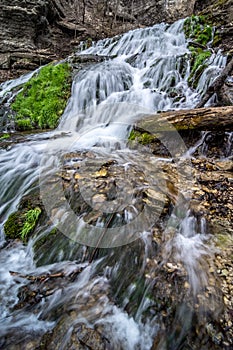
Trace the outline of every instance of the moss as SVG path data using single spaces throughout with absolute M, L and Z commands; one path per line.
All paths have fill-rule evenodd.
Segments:
M 5 133 L 0 136 L 0 140 L 5 140 L 10 138 L 10 134 L 6 133 Z
M 34 208 L 26 211 L 20 212 L 15 212 L 10 215 L 4 225 L 4 229 L 5 235 L 9 238 L 14 239 L 18 238 L 22 240 L 24 242 L 26 242 L 29 236 L 29 235 L 34 229 L 35 228 L 42 210 L 38 207 Z
M 26 130 L 37 129 L 54 128 L 58 125 L 59 119 L 63 112 L 70 94 L 71 80 L 71 71 L 70 66 L 66 63 L 63 63 L 55 65 L 50 64 L 40 69 L 36 76 L 33 76 L 24 86 L 21 92 L 17 95 L 15 100 L 11 106 L 16 114 L 15 122 L 16 126 L 16 130 Z
M 11 239 L 19 238 L 20 234 L 20 232 L 23 226 L 23 221 L 22 223 L 21 217 L 18 212 L 11 213 L 4 225 L 4 231 L 6 236 Z
M 132 130 L 129 136 L 129 140 L 132 141 L 136 141 L 141 144 L 146 145 L 147 145 L 155 141 L 155 137 L 149 133 L 145 132 L 135 131 L 137 130 Z
M 28 118 L 24 119 L 18 119 L 16 125 L 17 123 L 17 130 L 24 131 L 30 130 L 34 128 L 33 127 L 30 119 Z
M 44 234 L 41 238 L 36 240 L 34 244 L 34 250 L 37 251 L 39 249 L 45 244 L 50 241 L 50 238 L 53 237 L 52 240 L 54 239 L 54 235 L 55 237 L 58 233 L 58 231 L 56 227 L 53 228 L 53 229 L 48 232 L 48 234 Z
M 186 19 L 184 23 L 184 30 L 186 37 L 192 41 L 200 44 L 204 46 L 206 46 L 213 38 L 213 28 L 212 26 L 208 24 L 208 20 L 207 17 L 203 16 L 191 16 Z
M 217 42 L 218 38 L 213 35 L 214 31 L 212 26 L 208 22 L 208 18 L 205 16 L 191 16 L 186 19 L 184 23 L 184 31 L 187 38 L 190 41 L 188 46 L 191 52 L 191 72 L 189 77 L 188 82 L 191 87 L 196 88 L 200 77 L 206 67 L 208 63 L 208 59 L 211 55 L 211 51 L 204 48 L 211 42 Z
M 213 47 L 214 47 L 218 46 L 221 42 L 222 39 L 221 38 L 217 32 L 216 32 L 214 36 L 213 43 Z
M 195 88 L 197 87 L 198 81 L 205 68 L 207 67 L 207 64 L 205 63 L 211 55 L 211 52 L 208 50 L 203 50 L 199 48 L 199 49 L 193 52 L 192 51 L 191 68 L 191 72 L 188 81 L 189 85 Z
M 216 245 L 221 248 L 224 249 L 231 247 L 233 244 L 233 239 L 231 235 L 223 233 L 220 233 L 215 236 Z

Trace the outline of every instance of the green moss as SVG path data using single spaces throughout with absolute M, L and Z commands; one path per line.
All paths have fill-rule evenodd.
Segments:
M 56 236 L 58 232 L 57 228 L 55 227 L 46 234 L 42 235 L 42 237 L 41 237 L 35 241 L 34 246 L 34 250 L 36 251 L 42 247 L 42 246 L 48 242 L 50 242 L 51 236 L 53 241 L 54 237 L 55 236 Z
M 141 144 L 146 145 L 150 144 L 151 143 L 155 140 L 155 137 L 149 133 L 145 132 L 135 131 L 137 130 L 132 130 L 129 136 L 129 140 L 132 141 L 136 141 Z
M 197 87 L 198 81 L 200 77 L 204 70 L 207 66 L 206 62 L 211 55 L 211 52 L 208 50 L 203 50 L 199 48 L 199 49 L 193 52 L 192 51 L 191 68 L 191 72 L 188 81 L 189 85 L 195 88 Z
M 0 140 L 5 140 L 10 138 L 10 135 L 7 133 L 5 133 L 0 136 Z
M 19 238 L 21 229 L 22 229 L 23 225 L 23 223 L 20 216 L 18 212 L 11 213 L 4 225 L 4 231 L 6 236 L 11 239 Z
M 24 131 L 33 129 L 33 126 L 30 119 L 28 118 L 24 119 L 17 119 L 17 130 Z
M 15 100 L 11 106 L 16 113 L 16 117 L 15 122 L 17 130 L 26 130 L 37 129 L 54 128 L 58 125 L 59 119 L 63 112 L 70 94 L 71 80 L 71 71 L 70 66 L 66 63 L 63 63 L 55 65 L 50 64 L 40 69 L 37 75 L 32 77 L 24 86 L 21 92 L 17 95 Z
M 204 70 L 208 64 L 208 59 L 211 55 L 211 51 L 205 48 L 211 41 L 215 43 L 217 39 L 213 35 L 213 28 L 208 22 L 208 18 L 205 16 L 191 16 L 185 20 L 184 25 L 184 31 L 187 38 L 190 42 L 188 46 L 191 52 L 191 69 L 190 76 L 188 82 L 191 87 L 196 88 L 200 77 Z
M 203 62 L 211 56 L 211 52 L 207 50 L 208 51 L 204 51 L 202 50 L 200 51 L 199 51 L 196 55 L 193 66 L 193 71 L 197 71 L 196 70 L 199 66 L 203 64 Z
M 27 241 L 29 235 L 34 229 L 38 221 L 39 217 L 41 213 L 41 209 L 39 207 L 35 207 L 35 208 L 19 213 L 21 212 L 15 212 L 10 215 L 4 225 L 4 229 L 5 235 L 9 238 L 14 239 L 18 238 L 25 242 Z
M 213 38 L 213 28 L 212 26 L 208 24 L 208 20 L 207 17 L 203 16 L 196 16 L 192 16 L 187 18 L 184 23 L 184 30 L 186 37 L 192 41 L 200 44 L 204 46 L 206 46 Z
M 216 32 L 214 36 L 213 43 L 213 47 L 215 47 L 219 45 L 221 41 L 221 38 L 217 32 Z
M 224 247 L 229 244 L 228 239 L 228 237 L 226 235 L 222 234 L 218 234 L 217 237 L 217 243 L 220 247 Z

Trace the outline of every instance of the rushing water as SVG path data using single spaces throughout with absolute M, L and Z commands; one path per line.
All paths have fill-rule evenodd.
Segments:
M 11 212 L 15 210 L 21 198 L 33 187 L 41 174 L 42 188 L 45 177 L 59 169 L 60 163 L 58 158 L 60 153 L 83 150 L 91 150 L 103 164 L 104 160 L 113 159 L 126 169 L 132 165 L 144 170 L 148 177 L 149 186 L 155 186 L 153 174 L 143 155 L 136 151 L 128 150 L 126 140 L 131 126 L 141 115 L 163 110 L 192 108 L 196 105 L 208 87 L 226 63 L 225 58 L 219 54 L 213 54 L 209 59 L 209 65 L 200 78 L 196 90 L 190 89 L 187 82 L 190 74 L 189 50 L 182 30 L 183 22 L 179 21 L 172 25 L 161 24 L 148 28 L 135 30 L 115 38 L 102 40 L 80 54 L 91 54 L 111 56 L 112 60 L 107 60 L 79 71 L 73 81 L 72 94 L 57 131 L 33 136 L 29 141 L 0 152 L 0 172 L 2 189 L 0 194 L 1 244 L 4 245 L 3 223 Z M 144 350 L 151 349 L 154 337 L 161 331 L 160 317 L 153 309 L 154 302 L 149 295 L 154 286 L 151 280 L 142 282 L 148 260 L 153 258 L 153 241 L 150 231 L 151 221 L 144 227 L 137 223 L 140 239 L 132 243 L 129 247 L 111 249 L 108 254 L 92 263 L 84 259 L 82 263 L 77 261 L 80 254 L 85 256 L 85 247 L 74 248 L 73 243 L 66 243 L 64 248 L 59 242 L 50 248 L 43 260 L 44 266 L 37 268 L 33 253 L 33 241 L 26 247 L 17 243 L 5 250 L 1 249 L 1 286 L 0 297 L 2 306 L 0 316 L 1 332 L 3 339 L 15 338 L 14 329 L 19 332 L 22 339 L 32 334 L 41 335 L 47 330 L 52 329 L 65 310 L 75 310 L 75 316 L 60 342 L 60 349 L 67 349 L 72 330 L 79 323 L 84 323 L 91 327 L 99 328 L 110 342 L 111 349 Z M 171 226 L 165 229 L 164 234 L 168 236 L 163 253 L 163 264 L 169 263 L 170 256 L 178 264 L 182 263 L 188 275 L 190 294 L 195 295 L 208 283 L 208 277 L 205 272 L 205 260 L 211 258 L 212 250 L 206 246 L 207 235 L 204 219 L 196 219 L 184 205 L 185 213 L 179 216 L 175 210 L 170 220 Z M 68 275 L 79 266 L 82 270 L 77 279 L 39 302 L 36 308 L 13 311 L 12 307 L 17 303 L 17 293 L 20 287 L 28 283 L 24 277 L 16 278 L 10 271 L 37 276 L 41 274 L 61 271 Z M 8 91 L 30 78 L 30 74 L 22 79 L 2 84 L 0 97 L 5 99 Z M 181 322 L 182 331 L 180 337 L 187 331 L 191 315 L 183 316 L 181 307 L 176 316 Z M 189 158 L 201 141 L 193 149 L 188 150 L 182 145 L 183 156 Z M 180 340 L 171 335 L 175 345 L 168 345 L 168 349 L 178 349 Z M 162 336 L 157 349 L 167 349 Z M 132 221 L 132 214 L 128 210 L 125 214 L 126 222 Z M 39 237 L 46 236 L 46 230 L 41 232 Z M 129 199 L 125 191 L 123 199 Z M 166 163 L 173 159 L 165 159 Z

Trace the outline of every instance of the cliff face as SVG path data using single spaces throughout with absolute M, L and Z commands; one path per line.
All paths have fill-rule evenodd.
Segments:
M 209 0 L 199 1 L 191 0 L 78 0 L 0 0 L 0 67 L 1 81 L 13 76 L 35 68 L 54 59 L 66 56 L 82 40 L 91 39 L 95 40 L 121 33 L 133 28 L 150 25 L 164 21 L 169 22 L 191 15 L 195 8 L 196 12 L 201 11 L 210 11 L 209 6 L 218 3 L 217 8 L 230 9 L 233 0 L 221 0 L 217 1 Z M 229 23 L 230 19 L 223 15 L 225 21 Z
M 220 47 L 225 51 L 231 51 L 232 55 L 233 43 L 233 0 L 198 0 L 195 4 L 194 12 L 199 13 L 203 15 L 207 15 L 213 26 L 216 26 L 218 34 L 220 41 Z

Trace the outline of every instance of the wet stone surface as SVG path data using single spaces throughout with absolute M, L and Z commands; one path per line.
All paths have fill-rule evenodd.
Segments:
M 99 250 L 86 252 L 78 247 L 74 248 L 67 244 L 61 247 L 61 251 L 74 250 L 68 254 L 63 252 L 63 259 L 76 259 L 80 262 L 105 256 L 110 267 L 117 264 L 119 257 L 125 256 L 125 264 L 128 268 L 127 273 L 132 273 L 120 291 L 124 294 L 131 283 L 136 283 L 139 298 L 145 295 L 152 302 L 143 314 L 144 318 L 158 315 L 157 320 L 160 329 L 155 337 L 152 349 L 159 350 L 165 346 L 170 347 L 176 344 L 176 339 L 183 337 L 184 349 L 196 349 L 230 350 L 232 346 L 233 284 L 232 243 L 232 160 L 200 157 L 182 163 L 182 167 L 166 158 L 160 160 L 149 153 L 144 153 L 143 162 L 122 159 L 115 155 L 106 159 L 93 152 L 73 152 L 62 155 L 62 167 L 50 181 L 52 193 L 56 188 L 56 181 L 62 181 L 64 197 L 51 214 L 55 216 L 64 201 L 68 201 L 76 216 L 81 215 L 88 224 L 95 225 L 100 221 L 105 225 L 124 224 L 128 219 L 124 212 L 130 206 L 124 202 L 126 197 L 139 213 L 147 205 L 159 213 L 160 220 L 155 223 L 152 232 L 152 242 L 139 277 L 135 280 L 139 267 L 135 265 L 136 258 L 142 262 L 145 258 L 143 249 L 138 247 L 139 243 L 112 252 L 108 257 L 106 252 Z M 65 306 L 59 305 L 49 313 L 43 311 L 42 318 L 49 321 L 57 320 L 53 330 L 41 335 L 42 340 L 35 343 L 32 339 L 22 342 L 15 339 L 22 348 L 42 350 L 47 349 L 58 349 L 57 345 L 66 340 L 66 349 L 111 349 L 111 339 L 106 340 L 107 336 L 101 327 L 90 327 L 79 320 L 80 314 L 94 323 L 104 310 L 104 304 L 98 305 L 98 299 L 110 304 L 108 287 L 101 285 L 91 286 L 91 281 L 87 299 L 80 294 L 78 302 L 68 301 Z M 173 230 L 164 230 L 170 214 L 178 201 L 187 201 L 190 197 L 190 207 L 192 215 L 196 215 L 199 227 L 202 216 L 206 218 L 208 234 L 205 238 L 205 242 L 211 248 L 208 254 L 195 259 L 197 272 L 205 271 L 207 280 L 195 294 L 190 277 L 189 265 L 185 263 L 176 244 L 170 249 L 178 234 Z M 40 310 L 42 303 L 46 303 L 63 290 L 74 287 L 83 269 L 64 274 L 60 269 L 56 269 L 49 274 L 40 274 L 36 276 L 20 276 L 12 272 L 15 279 L 25 279 L 25 283 L 19 290 L 18 296 L 19 300 L 14 310 L 33 310 L 36 315 Z M 56 250 L 64 239 L 61 234 L 57 231 L 39 239 L 35 248 L 40 257 L 40 264 L 57 261 L 57 253 L 49 257 L 49 253 Z M 124 307 L 129 313 L 133 313 L 138 301 L 136 297 Z M 110 221 L 105 212 L 112 204 L 115 217 L 118 221 Z M 114 291 L 118 290 L 120 271 L 119 276 L 112 280 L 110 288 Z M 4 345 L 13 350 L 11 341 L 7 339 Z M 121 302 L 120 296 L 115 292 L 116 299 L 112 302 Z M 50 224 L 48 217 L 44 216 L 45 222 L 41 226 Z M 186 175 L 191 168 L 193 174 L 189 179 Z M 156 166 L 151 166 L 154 159 Z M 151 180 L 156 177 L 157 183 Z M 96 304 L 100 313 L 95 310 Z
M 78 153 L 74 154 L 66 154 L 64 157 L 64 163 L 62 171 L 58 174 L 62 180 L 66 199 L 75 213 L 79 215 L 84 213 L 84 219 L 87 223 L 95 225 L 101 217 L 107 226 L 109 217 L 108 213 L 112 214 L 112 220 L 120 220 L 120 224 L 127 224 L 127 219 L 132 214 L 132 220 L 142 211 L 145 205 L 153 207 L 154 212 L 160 214 L 161 212 L 166 213 L 170 204 L 172 195 L 165 187 L 169 177 L 165 169 L 162 173 L 161 163 L 156 168 L 157 184 L 150 183 L 150 179 L 140 166 L 136 162 L 132 163 L 126 161 L 116 157 L 109 159 L 102 159 L 93 153 L 90 152 L 82 154 Z M 125 212 L 128 211 L 128 216 Z

